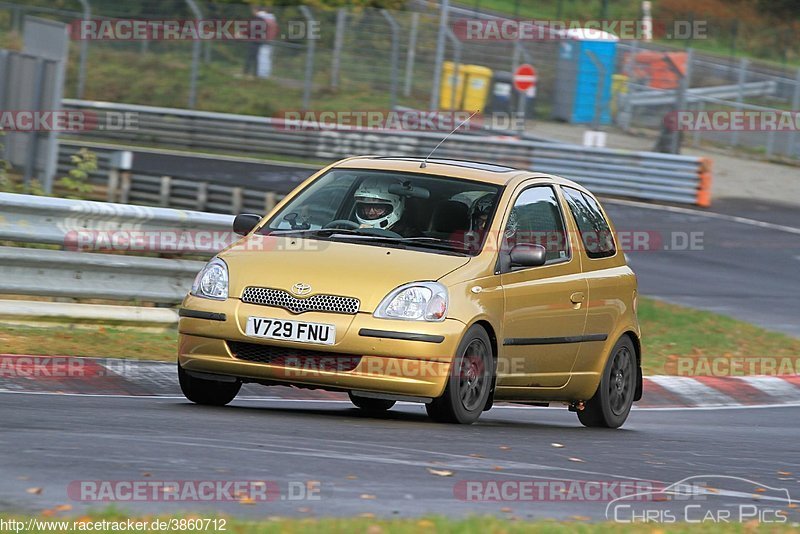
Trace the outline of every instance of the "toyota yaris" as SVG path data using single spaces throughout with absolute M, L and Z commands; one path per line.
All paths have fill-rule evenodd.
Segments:
M 388 410 L 398 401 L 424 402 L 429 415 L 437 421 L 471 423 L 498 401 L 536 405 L 564 402 L 586 426 L 615 427 L 622 425 L 642 390 L 640 331 L 636 315 L 637 282 L 616 242 L 611 223 L 596 198 L 583 187 L 560 177 L 483 163 L 436 159 L 360 157 L 342 160 L 318 172 L 280 202 L 266 217 L 244 214 L 235 217 L 233 230 L 245 237 L 213 258 L 199 273 L 180 310 L 178 375 L 185 397 L 198 404 L 225 405 L 235 398 L 243 382 L 347 392 L 355 406 L 372 413 Z

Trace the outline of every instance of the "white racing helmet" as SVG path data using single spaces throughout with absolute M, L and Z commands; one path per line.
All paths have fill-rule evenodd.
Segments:
M 356 218 L 361 225 L 377 228 L 387 229 L 397 223 L 403 214 L 405 198 L 389 191 L 389 187 L 394 184 L 401 185 L 400 180 L 389 178 L 375 178 L 368 178 L 364 180 L 354 195 L 355 203 Z

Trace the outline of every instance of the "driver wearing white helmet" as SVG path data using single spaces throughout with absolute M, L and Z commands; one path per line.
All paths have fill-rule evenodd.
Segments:
M 355 216 L 362 227 L 367 227 L 391 230 L 397 233 L 401 233 L 398 224 L 403 214 L 405 206 L 405 198 L 390 191 L 390 186 L 395 184 L 401 186 L 402 184 L 400 180 L 389 178 L 371 177 L 364 180 L 354 195 L 355 199 Z

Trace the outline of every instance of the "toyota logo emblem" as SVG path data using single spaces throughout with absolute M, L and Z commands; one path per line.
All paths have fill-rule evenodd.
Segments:
M 291 291 L 294 294 L 300 296 L 309 294 L 311 291 L 311 287 L 309 284 L 301 283 L 297 283 L 292 286 Z

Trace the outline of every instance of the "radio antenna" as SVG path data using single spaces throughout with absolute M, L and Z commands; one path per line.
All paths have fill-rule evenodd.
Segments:
M 441 140 L 421 163 L 419 168 L 424 169 L 427 165 L 427 161 L 440 146 L 453 134 L 462 126 L 474 117 L 480 110 L 475 110 L 470 116 L 465 119 L 459 124 L 449 133 Z

